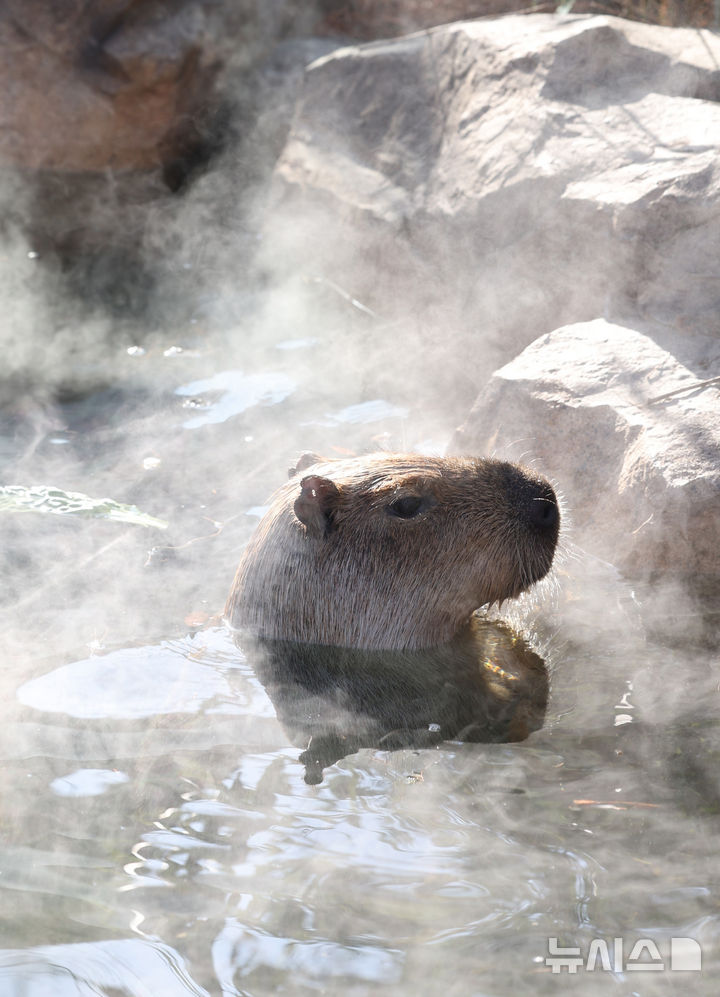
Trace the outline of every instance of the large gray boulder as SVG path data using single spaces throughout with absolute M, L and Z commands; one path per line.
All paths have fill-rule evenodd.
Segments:
M 449 448 L 456 453 L 492 452 L 513 459 L 533 460 L 560 486 L 571 518 L 570 541 L 615 564 L 631 577 L 652 581 L 661 578 L 720 577 L 720 384 L 708 384 L 643 333 L 601 320 L 560 328 L 542 337 L 494 374 Z
M 282 273 L 309 267 L 342 285 L 390 320 L 409 316 L 468 351 L 461 362 L 473 365 L 479 380 L 544 331 L 603 314 L 635 314 L 671 336 L 688 328 L 713 335 L 720 296 L 720 169 L 717 146 L 720 139 L 720 38 L 710 32 L 649 26 L 610 17 L 531 15 L 453 24 L 391 41 L 338 50 L 310 66 L 297 105 L 293 128 L 275 172 L 270 248 L 272 267 Z

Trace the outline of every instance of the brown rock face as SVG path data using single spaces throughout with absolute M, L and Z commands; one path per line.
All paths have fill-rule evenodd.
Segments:
M 214 75 L 212 54 L 206 46 L 204 3 L 161 4 L 148 0 L 58 0 L 50 5 L 43 0 L 5 0 L 0 9 L 0 165 L 59 171 L 143 170 L 158 167 L 192 138 L 192 118 L 208 99 Z

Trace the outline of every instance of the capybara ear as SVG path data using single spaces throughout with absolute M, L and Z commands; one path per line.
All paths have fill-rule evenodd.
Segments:
M 303 452 L 299 457 L 295 465 L 295 466 L 288 468 L 288 477 L 291 478 L 295 476 L 298 472 L 305 470 L 316 463 L 321 462 L 324 458 L 313 452 Z
M 329 479 L 315 475 L 303 477 L 300 483 L 301 491 L 294 504 L 294 512 L 297 517 L 305 526 L 310 535 L 318 538 L 326 536 L 330 533 L 333 527 L 333 518 L 340 492 L 336 485 Z

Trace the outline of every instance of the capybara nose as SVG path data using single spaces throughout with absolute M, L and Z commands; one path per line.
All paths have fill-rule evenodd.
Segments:
M 559 507 L 556 495 L 551 485 L 545 478 L 517 465 L 500 463 L 499 466 L 503 469 L 508 505 L 516 521 L 532 534 L 554 544 L 559 533 L 560 519 Z
M 538 483 L 533 490 L 534 494 L 529 495 L 526 501 L 526 514 L 530 525 L 540 531 L 550 533 L 557 531 L 559 523 L 559 515 L 557 499 L 551 486 L 546 483 Z

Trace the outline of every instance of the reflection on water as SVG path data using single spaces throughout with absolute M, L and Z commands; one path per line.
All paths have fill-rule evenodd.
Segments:
M 547 672 L 540 658 L 510 630 L 479 619 L 467 643 L 429 655 L 342 657 L 277 645 L 252 654 L 266 690 L 224 629 L 209 629 L 183 640 L 95 655 L 22 683 L 0 741 L 4 801 L 0 874 L 0 993 L 5 997 L 238 995 L 338 993 L 377 994 L 553 993 L 572 979 L 553 975 L 545 962 L 550 937 L 587 950 L 593 939 L 624 939 L 626 956 L 638 938 L 651 938 L 663 953 L 674 937 L 696 938 L 703 948 L 703 974 L 683 974 L 682 993 L 700 993 L 718 966 L 717 867 L 707 861 L 718 829 L 717 759 L 720 755 L 716 665 L 649 645 L 630 618 L 612 610 L 609 592 L 603 654 L 567 616 L 559 660 L 555 624 L 549 624 L 552 679 L 547 705 Z M 622 974 L 598 970 L 583 976 L 582 993 L 625 992 Z M 642 996 L 668 993 L 666 973 L 645 974 Z M 321 757 L 311 749 L 330 729 L 340 750 Z M 670 723 L 662 704 L 673 675 L 675 692 Z M 297 758 L 311 736 L 310 757 Z M 487 743 L 459 743 L 458 735 Z
M 236 986 L 243 978 L 271 967 L 286 977 L 315 981 L 321 986 L 341 985 L 348 980 L 383 988 L 401 982 L 404 959 L 401 951 L 390 951 L 381 945 L 344 945 L 322 940 L 297 941 L 289 938 L 279 938 L 267 932 L 249 929 L 240 922 L 230 919 L 213 945 L 213 959 L 218 980 L 226 993 L 238 993 Z
M 290 396 L 296 388 L 294 380 L 284 373 L 268 373 L 246 374 L 241 371 L 230 370 L 220 372 L 208 378 L 195 381 L 176 388 L 176 394 L 191 399 L 193 408 L 204 409 L 202 413 L 184 422 L 184 428 L 192 429 L 212 424 L 222 423 L 254 406 L 278 404 Z
M 405 418 L 410 414 L 406 408 L 395 406 L 381 399 L 374 400 L 349 406 L 335 413 L 326 415 L 328 419 L 341 423 L 359 423 L 364 424 L 378 422 L 395 418 L 400 419 Z
M 126 783 L 129 778 L 127 774 L 116 770 L 98 769 L 81 769 L 53 780 L 49 787 L 56 795 L 63 796 L 83 797 L 101 795 L 109 788 L 115 785 Z
M 126 648 L 62 666 L 47 674 L 23 684 L 17 691 L 17 699 L 24 705 L 49 713 L 60 713 L 79 718 L 119 718 L 136 719 L 163 714 L 194 713 L 205 709 L 217 698 L 227 705 L 233 698 L 227 675 L 232 667 L 232 661 L 224 663 L 225 671 L 194 657 L 193 643 L 189 641 L 170 641 L 156 647 Z
M 175 994 L 191 997 L 208 997 L 207 991 L 193 983 L 177 953 L 164 944 L 130 939 L 115 941 L 41 947 L 23 950 L 0 951 L 0 993 L 10 997 L 95 997 L 99 994 L 126 994 L 130 997 L 152 997 Z
M 272 701 L 291 743 L 306 749 L 300 757 L 306 769 L 306 782 L 319 783 L 325 767 L 363 747 L 395 748 L 432 746 L 444 740 L 479 742 L 521 741 L 542 725 L 547 703 L 548 677 L 543 660 L 509 627 L 477 617 L 450 644 L 422 651 L 378 652 L 278 641 L 248 642 L 239 637 Z

